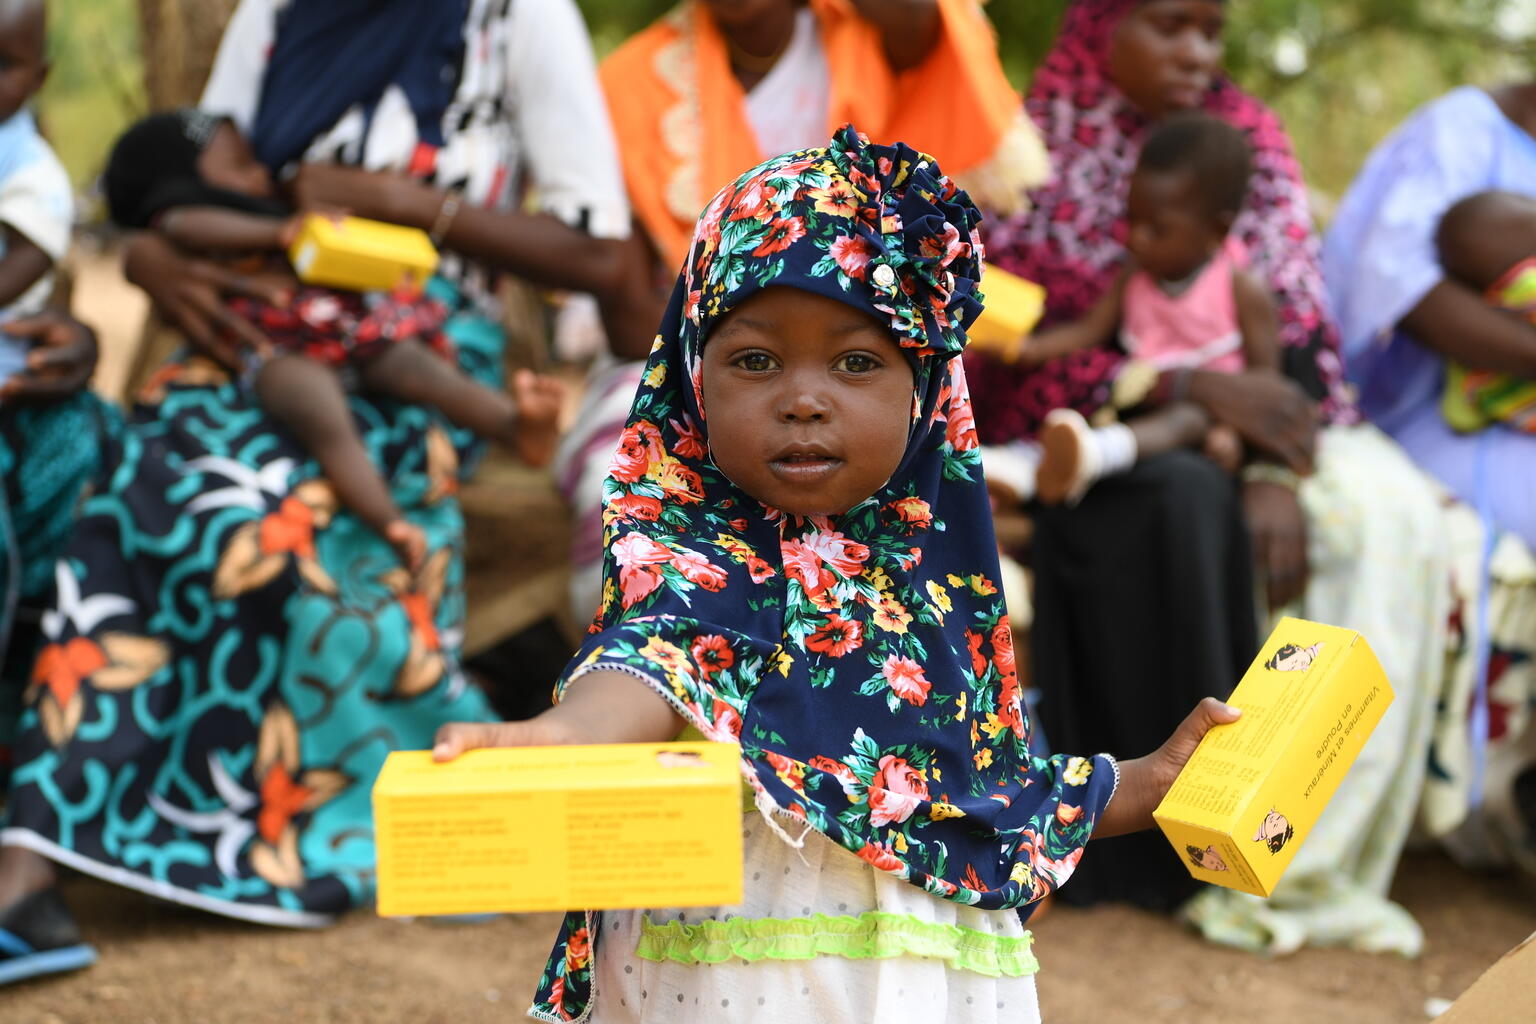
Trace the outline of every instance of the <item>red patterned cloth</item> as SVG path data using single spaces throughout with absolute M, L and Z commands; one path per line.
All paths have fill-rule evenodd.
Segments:
M 280 308 L 248 298 L 234 298 L 230 303 L 232 310 L 251 321 L 281 351 L 301 354 L 337 369 L 369 361 L 396 341 L 415 339 L 447 359 L 453 360 L 453 346 L 442 330 L 448 311 L 441 301 L 403 290 L 392 293 L 357 293 L 309 287 L 298 289 L 289 305 Z
M 1078 318 L 1110 287 L 1124 260 L 1126 194 L 1149 123 L 1108 78 L 1108 56 L 1113 29 L 1139 0 L 1075 0 L 1066 13 L 1054 47 L 1036 75 L 1025 106 L 1046 141 L 1053 165 L 1053 179 L 1030 195 L 1032 207 L 1025 215 L 982 225 L 989 258 L 1001 267 L 1041 284 L 1048 292 L 1045 326 Z M 1223 76 L 1215 78 L 1202 109 L 1244 130 L 1254 154 L 1254 171 L 1245 205 L 1231 233 L 1250 254 L 1251 269 L 1269 286 L 1280 312 L 1283 367 L 1322 404 L 1327 422 L 1356 422 L 1359 416 L 1344 381 L 1338 334 L 1329 307 L 1319 262 L 1319 248 L 1301 172 L 1285 130 L 1275 113 Z M 970 376 L 982 440 L 993 443 L 1028 437 L 1048 409 L 1063 405 L 1087 413 L 1100 408 L 1124 356 L 1112 351 L 1084 351 L 1036 372 L 992 364 Z

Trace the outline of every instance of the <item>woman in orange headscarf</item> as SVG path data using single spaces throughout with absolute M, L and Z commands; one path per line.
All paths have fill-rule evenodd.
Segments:
M 600 68 L 635 214 L 668 272 L 681 264 L 695 220 L 710 195 L 745 169 L 779 153 L 816 145 L 839 125 L 850 121 L 876 142 L 902 141 L 936 157 L 985 207 L 995 210 L 1017 204 L 1023 186 L 1039 182 L 1047 168 L 1042 148 L 998 62 L 994 33 L 976 0 L 695 0 L 680 6 L 618 48 Z

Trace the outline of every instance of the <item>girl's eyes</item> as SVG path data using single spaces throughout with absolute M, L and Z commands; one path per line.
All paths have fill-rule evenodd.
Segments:
M 865 374 L 879 368 L 881 364 L 874 356 L 864 353 L 854 352 L 842 356 L 833 364 L 833 368 L 840 372 L 856 374 Z M 768 372 L 779 368 L 779 362 L 772 356 L 763 352 L 747 352 L 737 356 L 731 364 L 750 373 Z
M 864 353 L 851 353 L 841 357 L 835 365 L 836 369 L 845 372 L 859 374 L 867 373 L 878 368 L 880 364 L 874 357 Z
M 734 364 L 750 372 L 764 372 L 774 368 L 775 363 L 772 357 L 763 352 L 748 352 L 738 357 Z

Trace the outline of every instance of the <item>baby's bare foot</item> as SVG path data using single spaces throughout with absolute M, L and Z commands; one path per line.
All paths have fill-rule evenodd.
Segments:
M 1243 444 L 1237 432 L 1228 426 L 1217 424 L 1208 429 L 1203 447 L 1205 455 L 1220 466 L 1226 473 L 1235 474 L 1241 468 L 1244 456 Z
M 396 519 L 387 524 L 382 531 L 383 537 L 394 549 L 399 559 L 412 574 L 418 572 L 424 562 L 427 546 L 427 540 L 423 529 L 403 519 Z
M 512 379 L 510 390 L 516 406 L 513 443 L 514 451 L 521 460 L 534 467 L 541 467 L 549 463 L 554 455 L 559 440 L 559 417 L 564 396 L 564 386 L 556 379 L 539 375 L 525 369 L 516 371 Z

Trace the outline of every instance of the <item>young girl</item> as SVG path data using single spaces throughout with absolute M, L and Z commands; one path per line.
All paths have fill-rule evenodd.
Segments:
M 1237 713 L 1208 698 L 1155 755 L 1118 765 L 1111 756 L 1032 758 L 1007 617 L 996 585 L 997 561 L 960 354 L 979 303 L 978 211 L 924 154 L 869 144 L 849 126 L 826 147 L 769 160 L 717 195 L 702 217 L 604 491 L 608 533 L 603 606 L 550 711 L 528 722 L 444 727 L 434 750 L 439 761 L 482 746 L 668 740 L 685 728 L 742 746 L 742 770 L 759 810 L 744 822 L 746 898 L 739 906 L 568 914 L 530 1015 L 545 1021 L 1028 1021 L 1037 1019 L 1031 940 L 1016 909 L 1035 904 L 1069 877 L 1089 837 L 1151 826 L 1151 811 L 1205 731 Z
M 1135 408 L 1159 372 L 1177 368 L 1236 372 L 1246 369 L 1280 370 L 1275 304 L 1263 284 L 1246 270 L 1242 246 L 1228 234 L 1246 195 L 1252 156 L 1240 130 L 1201 112 L 1168 117 L 1146 140 L 1129 187 L 1126 246 L 1133 265 L 1081 320 L 1043 331 L 1029 340 L 1020 359 L 1050 374 L 1047 364 L 1072 352 L 1117 343 L 1132 359 L 1116 383 L 1116 396 L 1102 414 L 1112 420 L 1115 408 Z M 1129 469 L 1141 457 L 1203 444 L 1208 455 L 1234 472 L 1243 458 L 1238 436 L 1228 428 L 1216 425 L 1194 404 L 1180 402 L 1093 428 L 1080 412 L 1065 408 L 1052 410 L 1041 420 L 1037 444 L 1020 443 L 986 453 L 988 473 L 1024 499 L 1036 494 L 1046 503 L 1077 502 L 1097 478 Z
M 553 456 L 561 394 L 558 383 L 523 371 L 512 378 L 512 395 L 484 387 L 451 365 L 449 344 L 441 329 L 448 312 L 441 302 L 420 294 L 361 294 L 303 286 L 280 308 L 245 299 L 232 300 L 232 312 L 256 322 L 273 344 L 272 352 L 252 354 L 247 375 L 261 404 L 313 454 L 341 500 L 389 542 L 410 570 L 418 569 L 425 553 L 425 533 L 405 519 L 366 449 L 351 416 L 338 371 L 355 371 L 364 387 L 376 393 L 435 408 L 455 424 L 505 444 L 531 465 L 542 465 Z M 132 127 L 116 142 L 103 179 L 112 218 L 124 227 L 151 227 L 187 248 L 245 258 L 276 259 L 290 244 L 299 220 L 276 196 L 272 177 L 231 121 L 190 109 L 152 115 Z

